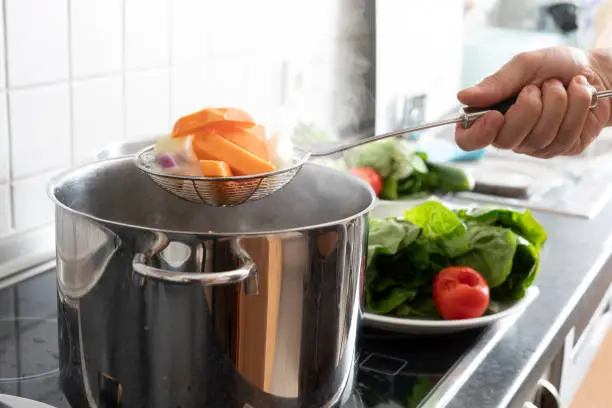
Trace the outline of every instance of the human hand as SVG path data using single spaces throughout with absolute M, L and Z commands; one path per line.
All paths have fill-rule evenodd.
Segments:
M 468 151 L 483 148 L 489 145 L 541 158 L 549 158 L 560 155 L 576 155 L 582 153 L 599 134 L 604 126 L 612 124 L 612 103 L 610 99 L 601 100 L 595 109 L 590 109 L 592 95 L 589 84 L 599 90 L 612 89 L 612 51 L 597 50 L 588 52 L 568 47 L 553 47 L 519 54 L 494 74 L 486 78 L 477 86 L 459 91 L 458 98 L 463 104 L 473 107 L 488 107 L 517 94 L 517 102 L 503 115 L 496 111 L 488 112 L 468 129 L 457 126 L 456 141 L 461 148 Z

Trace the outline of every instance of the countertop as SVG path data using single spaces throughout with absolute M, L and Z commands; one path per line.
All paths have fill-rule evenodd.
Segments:
M 549 237 L 542 255 L 541 269 L 535 283 L 540 288 L 540 294 L 521 315 L 490 327 L 472 350 L 465 355 L 438 386 L 421 407 L 433 407 L 466 408 L 523 407 L 524 402 L 529 399 L 540 377 L 562 347 L 566 336 L 574 325 L 585 320 L 582 316 L 589 316 L 594 312 L 612 282 L 612 260 L 608 263 L 612 249 L 612 201 L 608 203 L 598 216 L 590 220 L 575 218 L 543 212 L 533 212 L 546 228 Z

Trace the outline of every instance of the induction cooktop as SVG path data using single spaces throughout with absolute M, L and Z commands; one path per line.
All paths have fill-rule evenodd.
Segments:
M 23 398 L 42 403 L 58 408 L 71 408 L 59 387 L 59 365 L 55 269 L 49 268 L 34 276 L 23 273 L 24 279 L 12 278 L 12 282 L 0 281 L 0 395 L 0 407 L 40 407 L 40 404 L 27 405 Z M 413 408 L 421 406 L 431 392 L 467 350 L 478 341 L 481 331 L 461 333 L 450 337 L 412 337 L 408 335 L 362 329 L 359 339 L 359 368 L 356 386 L 343 408 L 394 408 L 398 407 Z

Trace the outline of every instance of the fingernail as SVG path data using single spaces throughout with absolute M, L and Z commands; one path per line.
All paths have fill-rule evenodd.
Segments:
M 590 85 L 587 79 L 582 75 L 580 75 L 576 77 L 576 82 L 580 85 L 586 86 Z
M 494 115 L 485 115 L 483 119 L 483 124 L 486 130 L 491 131 L 497 131 L 497 128 L 498 130 L 500 124 L 499 121 L 494 118 Z
M 539 88 L 535 86 L 531 85 L 525 87 L 523 91 L 525 92 L 525 96 L 539 96 L 540 92 Z

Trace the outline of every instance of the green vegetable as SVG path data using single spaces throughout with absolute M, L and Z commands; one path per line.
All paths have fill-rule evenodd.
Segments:
M 433 300 L 430 293 L 425 293 L 425 296 L 421 296 L 410 303 L 406 303 L 396 308 L 395 315 L 399 317 L 408 317 L 413 316 L 425 318 L 441 318 L 436 308 Z
M 422 185 L 430 191 L 439 191 L 452 192 L 467 191 L 473 189 L 473 180 L 470 179 L 462 169 L 446 165 L 431 163 L 427 163 L 428 171 L 426 174 L 420 175 Z
M 391 138 L 367 144 L 355 149 L 349 153 L 347 159 L 351 167 L 369 167 L 377 171 L 383 179 L 391 178 L 400 179 L 409 176 L 412 172 L 413 168 L 414 154 L 410 149 L 405 142 L 397 138 Z
M 513 265 L 513 260 L 517 247 L 517 239 L 514 233 L 510 230 L 499 227 L 484 225 L 475 225 L 469 229 L 468 236 L 470 251 L 455 260 L 455 265 L 468 266 L 479 272 L 486 280 L 489 288 L 494 288 L 504 283 L 512 271 Z
M 439 192 L 450 192 L 471 190 L 474 184 L 462 169 L 429 162 L 425 153 L 412 151 L 406 142 L 400 138 L 391 138 L 368 144 L 353 150 L 345 156 L 348 167 L 369 167 L 377 171 L 383 179 L 383 188 L 379 197 L 389 200 L 395 200 L 403 196 L 412 196 L 424 193 Z
M 401 220 L 391 219 L 386 220 L 370 219 L 369 225 L 368 246 L 368 264 L 373 261 L 376 254 L 394 255 L 417 239 L 421 232 L 421 229 L 415 225 Z
M 399 306 L 415 297 L 417 293 L 416 291 L 407 289 L 400 286 L 393 286 L 381 292 L 370 291 L 366 293 L 367 301 L 369 305 L 370 311 L 380 314 L 384 314 L 389 313 Z
M 519 237 L 519 243 L 516 251 L 514 255 L 512 271 L 507 280 L 500 286 L 493 289 L 493 295 L 497 300 L 522 299 L 525 295 L 526 289 L 532 285 L 536 277 L 539 266 L 539 256 L 538 251 L 535 247 L 525 240 Z
M 497 208 L 484 207 L 478 208 L 463 209 L 456 212 L 458 216 L 467 222 L 474 222 L 478 224 L 482 224 L 499 226 L 511 229 L 517 234 L 526 239 L 538 249 L 543 245 L 547 238 L 546 231 L 538 222 L 528 209 L 523 212 L 515 211 L 505 208 Z
M 521 212 L 503 208 L 491 208 L 451 210 L 441 203 L 434 201 L 429 201 L 405 211 L 403 219 L 370 219 L 370 226 L 365 291 L 366 308 L 371 312 L 398 316 L 413 316 L 429 318 L 440 318 L 432 299 L 431 286 L 436 274 L 442 269 L 452 265 L 472 267 L 484 276 L 491 290 L 491 302 L 518 299 L 523 297 L 527 288 L 533 284 L 539 268 L 540 249 L 546 240 L 546 231 L 529 211 Z
M 392 176 L 387 178 L 383 179 L 383 187 L 380 194 L 380 198 L 388 200 L 395 200 L 399 198 L 398 180 Z
M 459 217 L 452 211 L 439 202 L 433 201 L 429 201 L 404 212 L 404 219 L 422 228 L 425 236 L 430 239 L 435 241 L 442 250 L 450 257 L 455 257 L 464 253 L 468 250 L 467 229 Z
M 424 376 L 416 376 L 415 383 L 412 388 L 410 396 L 408 398 L 406 408 L 417 408 L 421 403 L 424 400 L 434 387 L 434 383 L 428 378 Z

